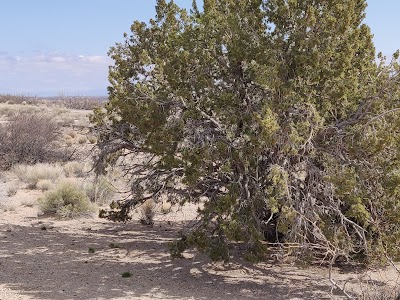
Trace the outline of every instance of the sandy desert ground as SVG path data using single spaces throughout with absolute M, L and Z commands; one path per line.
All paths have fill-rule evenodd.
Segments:
M 192 216 L 189 212 L 181 211 L 159 216 L 153 227 L 142 225 L 135 220 L 126 224 L 119 224 L 97 218 L 62 221 L 51 217 L 38 216 L 37 206 L 28 207 L 15 202 L 16 210 L 0 212 L 0 300 L 27 299 L 193 299 L 346 299 L 339 293 L 331 292 L 331 285 L 328 279 L 328 269 L 320 267 L 310 267 L 302 269 L 291 265 L 261 263 L 255 265 L 239 260 L 227 264 L 211 262 L 208 258 L 194 251 L 187 253 L 183 259 L 170 259 L 167 243 L 174 238 L 179 227 Z M 369 280 L 375 290 L 386 284 L 396 285 L 398 277 L 393 269 L 389 268 L 385 271 L 379 270 L 344 270 L 335 269 L 334 276 L 342 285 L 347 281 L 346 289 L 360 290 L 363 280 Z M 25 197 L 36 197 L 21 191 L 15 199 L 23 201 Z M 129 272 L 133 275 L 128 278 L 121 277 L 123 272 Z

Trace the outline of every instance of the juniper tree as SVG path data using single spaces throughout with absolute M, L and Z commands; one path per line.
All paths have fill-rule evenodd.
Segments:
M 228 258 L 230 241 L 239 241 L 247 245 L 248 254 L 258 256 L 274 245 L 290 245 L 294 255 L 310 251 L 313 255 L 333 259 L 338 256 L 378 258 L 384 255 L 397 256 L 400 238 L 399 165 L 399 82 L 397 56 L 388 64 L 384 57 L 377 60 L 370 30 L 363 22 L 366 5 L 365 0 L 205 0 L 200 11 L 194 1 L 191 11 L 180 8 L 171 1 L 159 0 L 156 7 L 156 16 L 147 23 L 133 22 L 130 35 L 125 34 L 125 42 L 113 46 L 109 53 L 115 64 L 110 67 L 109 101 L 105 111 L 97 110 L 92 118 L 100 135 L 97 171 L 102 172 L 119 158 L 124 160 L 125 174 L 131 178 L 131 198 L 117 202 L 116 208 L 101 212 L 101 216 L 125 222 L 132 208 L 149 199 L 167 198 L 173 203 L 201 203 L 198 222 L 190 228 L 176 245 L 177 253 L 192 244 L 216 258 Z

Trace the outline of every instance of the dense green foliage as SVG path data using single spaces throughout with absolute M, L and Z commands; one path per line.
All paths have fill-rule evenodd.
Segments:
M 388 64 L 383 57 L 377 61 L 370 31 L 363 22 L 366 4 L 365 0 L 241 0 L 205 0 L 202 10 L 197 9 L 195 1 L 190 12 L 163 0 L 158 0 L 156 17 L 147 24 L 136 22 L 131 27 L 132 34 L 123 43 L 111 48 L 110 54 L 115 63 L 110 69 L 109 101 L 105 111 L 97 110 L 92 119 L 100 133 L 100 154 L 97 161 L 97 171 L 102 172 L 119 158 L 125 158 L 126 174 L 132 178 L 132 198 L 118 203 L 118 207 L 101 214 L 114 220 L 127 220 L 131 208 L 150 198 L 157 200 L 167 196 L 172 203 L 201 202 L 199 223 L 187 232 L 174 248 L 177 255 L 189 245 L 195 245 L 215 258 L 228 258 L 230 241 L 244 242 L 250 258 L 257 258 L 274 244 L 290 244 L 294 254 L 308 253 L 330 259 L 340 256 L 371 259 L 399 255 L 400 243 L 399 96 L 398 55 Z

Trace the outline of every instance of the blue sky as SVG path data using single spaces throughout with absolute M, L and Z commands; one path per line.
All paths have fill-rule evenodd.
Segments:
M 108 49 L 117 42 L 122 42 L 124 32 L 129 32 L 130 26 L 134 20 L 146 21 L 154 16 L 156 0 L 1 0 L 0 19 L 0 93 L 26 94 L 41 96 L 55 96 L 60 94 L 77 95 L 106 95 L 108 67 L 112 62 L 107 56 Z M 368 5 L 366 22 L 372 29 L 377 50 L 389 55 L 400 47 L 400 19 L 398 15 L 400 8 L 400 0 L 369 0 Z M 176 0 L 177 5 L 189 7 L 193 0 Z

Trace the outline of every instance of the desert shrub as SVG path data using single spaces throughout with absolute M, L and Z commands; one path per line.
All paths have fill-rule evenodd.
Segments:
M 68 130 L 66 133 L 66 135 L 72 138 L 75 138 L 77 134 L 76 132 L 71 129 L 72 130 Z
M 13 95 L 15 94 L 0 94 L 0 103 L 19 104 L 30 104 L 37 103 L 38 100 L 36 96 L 34 96 L 19 94 Z
M 5 117 L 8 121 L 8 119 L 13 117 L 17 114 L 26 113 L 38 113 L 42 111 L 39 107 L 31 105 L 14 104 L 0 103 L 0 115 Z
M 16 209 L 16 205 L 14 203 L 4 202 L 0 202 L 0 210 L 5 211 L 3 212 L 11 211 L 15 211 Z
M 54 213 L 62 218 L 72 218 L 91 215 L 94 211 L 93 207 L 85 193 L 78 185 L 71 182 L 61 182 L 56 186 L 54 190 L 49 191 L 42 197 L 38 199 L 39 207 L 43 213 Z
M 172 208 L 172 206 L 170 202 L 164 201 L 161 204 L 161 205 L 160 209 L 161 213 L 166 214 L 170 212 Z
M 36 204 L 36 200 L 31 198 L 25 198 L 21 201 L 21 205 L 27 207 L 32 207 Z
M 80 135 L 77 139 L 77 140 L 79 144 L 83 144 L 87 142 L 87 140 L 86 136 L 82 135 Z
M 10 121 L 0 127 L 0 168 L 4 169 L 8 169 L 16 164 L 34 164 L 40 162 L 52 162 L 66 158 L 66 154 L 56 144 L 59 132 L 59 125 L 53 119 L 46 115 L 35 113 L 17 113 L 8 120 Z
M 59 95 L 59 99 L 58 102 L 62 103 L 63 106 L 70 109 L 88 110 L 92 110 L 98 107 L 104 106 L 103 105 L 106 99 L 98 99 L 93 97 L 81 96 L 73 96 Z
M 63 169 L 60 165 L 56 164 L 42 163 L 34 165 L 15 165 L 12 170 L 18 177 L 22 181 L 28 184 L 28 188 L 36 188 L 39 181 L 44 180 L 56 181 L 58 179 L 63 176 Z
M 79 177 L 83 177 L 85 174 L 84 168 L 84 164 L 82 162 L 74 161 L 69 161 L 71 162 L 67 162 L 63 167 L 65 173 L 67 177 L 71 177 L 74 176 Z
M 145 225 L 152 225 L 154 224 L 154 220 L 156 205 L 154 201 L 152 200 L 147 200 L 140 206 L 139 211 L 141 216 L 140 219 L 141 223 Z
M 72 138 L 66 138 L 65 140 L 65 144 L 69 147 L 73 145 L 74 141 Z
M 36 188 L 43 191 L 46 191 L 51 189 L 53 185 L 53 182 L 51 180 L 47 179 L 41 179 L 43 180 L 39 180 L 36 184 Z
M 97 137 L 93 135 L 89 135 L 87 138 L 90 143 L 93 144 L 97 143 Z
M 109 246 L 111 249 L 117 249 L 121 247 L 119 245 L 114 243 L 110 243 Z
M 17 192 L 19 188 L 19 185 L 16 183 L 12 183 L 8 185 L 6 189 L 7 196 L 10 197 L 14 196 Z
M 127 278 L 132 277 L 132 273 L 130 272 L 125 272 L 120 275 L 124 278 Z
M 84 185 L 84 189 L 87 195 L 92 202 L 95 202 L 99 204 L 103 204 L 111 202 L 111 201 L 114 196 L 116 192 L 115 188 L 109 181 L 106 176 L 99 176 L 92 182 L 87 183 Z

